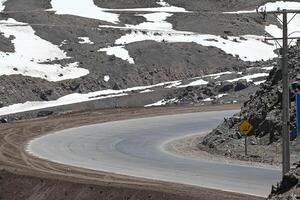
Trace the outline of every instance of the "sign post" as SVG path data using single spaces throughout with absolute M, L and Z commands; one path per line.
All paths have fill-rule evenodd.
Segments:
M 296 111 L 297 125 L 297 135 L 300 136 L 300 93 L 297 93 L 296 96 Z
M 246 120 L 242 122 L 239 127 L 240 132 L 245 138 L 245 155 L 246 157 L 248 153 L 247 150 L 247 137 L 250 135 L 253 128 L 253 126 L 248 122 L 250 121 Z
M 245 156 L 247 156 L 248 155 L 247 150 L 247 136 L 245 136 Z

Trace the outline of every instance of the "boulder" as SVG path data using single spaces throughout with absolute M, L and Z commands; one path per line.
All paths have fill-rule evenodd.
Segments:
M 2 118 L 0 118 L 0 122 L 3 123 L 8 123 L 8 118 L 4 117 Z
M 217 91 L 220 93 L 226 93 L 233 89 L 234 88 L 234 84 L 229 82 L 223 82 L 222 85 L 221 85 L 219 90 Z
M 43 111 L 39 111 L 37 115 L 37 117 L 45 117 L 53 114 L 55 112 L 52 111 L 47 110 Z
M 248 84 L 246 80 L 240 80 L 236 82 L 234 87 L 234 91 L 239 91 L 244 89 L 248 87 Z

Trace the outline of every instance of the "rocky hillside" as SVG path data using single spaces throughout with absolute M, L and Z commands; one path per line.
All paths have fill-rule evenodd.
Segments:
M 174 105 L 199 104 L 203 105 L 208 104 L 224 104 L 237 103 L 241 104 L 248 100 L 250 95 L 256 92 L 256 91 L 265 80 L 270 70 L 273 69 L 274 65 L 277 59 L 266 61 L 261 62 L 248 63 L 245 68 L 241 68 L 237 70 L 239 72 L 228 72 L 213 74 L 202 76 L 200 80 L 196 80 L 185 84 L 187 87 L 183 87 L 175 89 L 167 94 L 165 100 L 167 105 Z M 196 85 L 197 81 L 203 81 L 207 83 L 199 86 Z
M 203 139 L 199 147 L 210 152 L 221 154 L 228 156 L 271 163 L 280 163 L 280 145 L 281 129 L 282 125 L 281 120 L 281 106 L 282 84 L 280 65 L 279 62 L 276 67 L 271 72 L 266 82 L 261 85 L 259 89 L 255 94 L 251 95 L 249 100 L 244 103 L 241 111 L 232 117 L 224 120 L 225 121 Z M 300 158 L 299 155 L 300 145 L 299 141 L 296 137 L 296 124 L 295 101 L 295 93 L 300 91 L 300 53 L 298 47 L 292 47 L 289 52 L 289 62 L 290 92 L 291 108 L 290 106 L 291 119 L 290 117 L 291 123 L 290 129 L 292 144 L 292 160 L 295 161 Z M 254 126 L 253 133 L 249 140 L 250 148 L 249 146 L 250 156 L 244 156 L 244 141 L 238 130 L 238 125 L 244 120 L 248 120 Z

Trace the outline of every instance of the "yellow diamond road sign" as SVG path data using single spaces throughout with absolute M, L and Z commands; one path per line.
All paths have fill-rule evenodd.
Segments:
M 248 122 L 250 121 L 246 120 L 244 121 L 240 124 L 239 129 L 242 134 L 247 136 L 248 135 L 250 134 L 253 128 L 253 126 Z

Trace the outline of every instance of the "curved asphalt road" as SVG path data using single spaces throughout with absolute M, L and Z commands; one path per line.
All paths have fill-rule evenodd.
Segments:
M 194 185 L 262 196 L 266 196 L 270 191 L 271 185 L 280 179 L 280 170 L 274 170 L 225 164 L 220 162 L 215 162 L 204 160 L 198 160 L 190 158 L 178 156 L 165 152 L 162 146 L 166 141 L 187 135 L 199 133 L 205 133 L 213 128 L 222 121 L 224 117 L 232 115 L 235 111 L 222 111 L 218 112 L 206 112 L 155 117 L 112 122 L 87 126 L 65 130 L 38 138 L 29 143 L 27 150 L 35 156 L 56 162 L 74 166 L 128 175 L 181 183 Z

